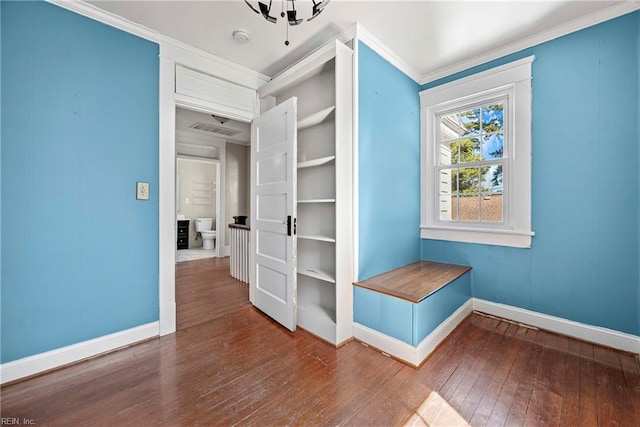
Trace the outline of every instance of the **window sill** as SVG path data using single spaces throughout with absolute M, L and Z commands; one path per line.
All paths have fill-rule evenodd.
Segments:
M 438 226 L 431 226 L 421 225 L 421 238 L 426 239 L 442 240 L 458 242 L 503 246 L 521 248 L 531 248 L 531 237 L 536 234 L 531 231 L 496 229 L 473 228 Z

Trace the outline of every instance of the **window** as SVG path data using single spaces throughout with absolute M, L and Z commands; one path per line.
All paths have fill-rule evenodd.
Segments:
M 422 173 L 421 234 L 423 238 L 530 248 L 532 232 L 531 227 L 531 63 L 535 57 L 530 57 L 421 92 L 422 160 Z

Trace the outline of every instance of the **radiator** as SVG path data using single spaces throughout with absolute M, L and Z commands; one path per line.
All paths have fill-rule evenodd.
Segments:
M 230 227 L 230 236 L 231 240 L 230 244 L 231 248 L 230 261 L 230 271 L 232 277 L 246 283 L 249 283 L 249 277 L 250 231 L 249 229 L 234 227 Z

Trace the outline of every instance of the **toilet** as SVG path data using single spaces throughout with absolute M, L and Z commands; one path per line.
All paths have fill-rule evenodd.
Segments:
M 215 247 L 216 231 L 211 229 L 213 224 L 213 218 L 196 218 L 194 224 L 196 232 L 200 234 L 203 240 L 203 249 L 214 249 Z

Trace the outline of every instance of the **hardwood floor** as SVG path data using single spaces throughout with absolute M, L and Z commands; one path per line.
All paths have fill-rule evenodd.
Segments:
M 177 293 L 179 328 L 175 334 L 156 339 L 3 388 L 1 416 L 31 420 L 38 426 L 243 425 L 415 425 L 445 426 L 458 425 L 606 425 L 637 426 L 640 419 L 640 366 L 636 356 L 477 314 L 468 317 L 418 371 L 353 341 L 337 350 L 302 330 L 290 334 L 247 303 L 247 286 L 229 277 L 225 263 L 213 259 L 179 264 Z
M 180 330 L 218 318 L 244 307 L 250 306 L 248 290 L 248 285 L 233 279 L 229 276 L 229 257 L 225 258 L 211 258 L 195 261 L 184 262 L 176 264 L 176 294 L 177 316 L 177 329 Z

